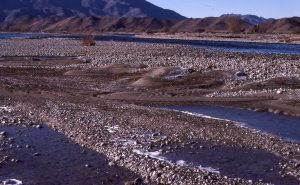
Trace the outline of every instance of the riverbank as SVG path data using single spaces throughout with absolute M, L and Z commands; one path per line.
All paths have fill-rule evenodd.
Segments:
M 36 122 L 57 131 L 88 150 L 95 151 L 107 158 L 104 168 L 126 168 L 124 172 L 132 175 L 130 179 L 123 179 L 123 183 L 168 184 L 197 184 L 201 183 L 214 184 L 218 183 L 227 184 L 261 184 L 265 183 L 284 184 L 294 184 L 300 181 L 299 166 L 300 146 L 296 143 L 286 141 L 277 136 L 263 133 L 237 125 L 233 122 L 204 118 L 147 106 L 147 105 L 206 104 L 227 105 L 297 116 L 299 112 L 300 66 L 298 55 L 262 55 L 213 52 L 201 49 L 174 45 L 97 41 L 95 47 L 82 47 L 79 40 L 57 39 L 17 40 L 2 40 L 0 44 L 0 89 L 1 111 L 1 126 L 13 126 L 29 128 L 36 127 Z M 15 117 L 22 116 L 22 121 L 8 120 L 3 117 Z M 16 179 L 26 181 L 22 174 L 17 174 Z M 8 138 L 17 136 L 7 130 Z M 3 166 L 8 165 L 12 162 L 4 160 Z M 24 160 L 21 155 L 19 161 Z
M 132 37 L 150 39 L 170 39 L 198 41 L 217 41 L 238 42 L 262 43 L 285 44 L 300 44 L 300 34 L 241 34 L 219 33 L 172 33 L 174 34 L 166 33 L 146 33 L 124 32 L 105 32 L 103 33 L 98 33 L 90 34 L 96 36 L 94 37 L 109 36 Z M 0 39 L 7 39 L 15 37 L 16 38 L 26 38 L 30 37 L 32 38 L 59 37 L 63 38 L 81 37 L 88 34 L 82 34 L 81 32 L 77 33 L 68 33 L 42 32 L 44 33 L 38 32 L 0 32 Z
M 154 33 L 152 34 L 143 34 L 137 35 L 138 37 L 151 38 L 163 38 L 176 39 L 197 40 L 201 40 L 222 41 L 233 41 L 244 42 L 265 43 L 281 43 L 296 44 L 300 44 L 300 38 L 299 34 L 239 34 L 217 33 L 176 33 L 172 34 L 164 33 Z

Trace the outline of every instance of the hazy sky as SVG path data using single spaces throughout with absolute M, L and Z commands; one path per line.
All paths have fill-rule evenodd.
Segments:
M 300 0 L 147 0 L 150 2 L 161 7 L 174 10 L 183 15 L 187 17 L 191 17 L 198 18 L 210 16 L 219 16 L 222 14 L 230 13 L 241 14 L 253 14 L 264 17 L 269 18 L 280 18 L 285 17 L 300 16 Z

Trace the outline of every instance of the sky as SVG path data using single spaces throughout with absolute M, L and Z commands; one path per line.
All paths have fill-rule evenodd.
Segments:
M 164 8 L 173 10 L 187 17 L 200 18 L 211 16 L 219 16 L 223 14 L 227 14 L 231 13 L 238 14 L 252 14 L 260 16 L 267 18 L 279 18 L 296 16 L 300 16 L 300 0 L 147 0 L 156 5 Z

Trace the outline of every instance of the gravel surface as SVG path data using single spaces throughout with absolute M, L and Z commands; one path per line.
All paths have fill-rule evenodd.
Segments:
M 141 64 L 151 66 L 180 66 L 186 68 L 191 68 L 197 70 L 205 71 L 213 69 L 216 70 L 227 70 L 242 71 L 246 73 L 247 77 L 244 83 L 256 81 L 260 81 L 276 77 L 300 77 L 300 56 L 262 55 L 241 54 L 227 53 L 217 53 L 195 48 L 174 45 L 156 44 L 129 43 L 115 42 L 96 42 L 96 47 L 82 47 L 79 40 L 57 39 L 21 40 L 1 40 L 0 47 L 0 56 L 79 56 L 83 59 L 91 61 L 90 67 L 100 66 L 117 63 L 126 64 Z M 231 86 L 233 82 L 228 82 Z
M 300 180 L 300 144 L 286 141 L 278 137 L 241 126 L 229 121 L 216 120 L 153 107 L 145 106 L 151 104 L 161 105 L 179 103 L 212 103 L 256 109 L 260 111 L 269 108 L 273 111 L 278 109 L 291 115 L 299 114 L 300 65 L 298 56 L 237 54 L 229 53 L 217 53 L 189 47 L 160 44 L 145 44 L 114 42 L 96 42 L 96 47 L 82 47 L 79 40 L 55 39 L 43 39 L 33 40 L 20 39 L 16 40 L 1 40 L 0 47 L 0 101 L 0 134 L 1 148 L 4 149 L 8 146 L 17 147 L 4 127 L 11 126 L 41 129 L 48 127 L 64 135 L 84 149 L 94 151 L 106 158 L 105 168 L 109 169 L 118 174 L 126 173 L 131 174 L 130 179 L 123 179 L 125 184 L 298 184 Z M 4 154 L 0 153 L 1 165 L 5 166 L 16 154 Z M 43 152 L 36 151 L 36 157 Z M 90 164 L 86 163 L 88 169 Z

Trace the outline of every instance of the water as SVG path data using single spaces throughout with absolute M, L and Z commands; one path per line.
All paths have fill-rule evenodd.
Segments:
M 264 54 L 285 54 L 300 55 L 300 44 L 296 44 L 264 43 L 242 42 L 224 41 L 208 41 L 192 40 L 170 39 L 146 38 L 141 38 L 130 36 L 109 35 L 111 36 L 97 36 L 95 39 L 99 41 L 116 41 L 129 42 L 163 44 L 171 44 L 191 46 L 196 48 L 200 48 L 209 50 L 213 51 L 226 52 L 249 53 Z
M 238 122 L 242 124 L 247 127 L 259 130 L 263 132 L 270 133 L 278 136 L 283 138 L 283 139 L 296 142 L 300 142 L 300 118 L 270 113 L 256 112 L 242 109 L 226 107 L 212 106 L 200 105 L 202 106 L 169 106 L 166 108 L 196 114 L 200 114 L 216 118 L 224 119 L 233 121 Z
M 198 168 L 205 171 L 209 171 L 213 173 L 220 173 L 225 176 L 232 178 L 241 178 L 247 180 L 252 180 L 257 183 L 261 178 L 265 183 L 271 183 L 277 185 L 292 185 L 299 184 L 299 181 L 295 178 L 291 176 L 282 177 L 280 174 L 281 168 L 278 164 L 281 162 L 288 162 L 281 157 L 277 156 L 273 154 L 262 150 L 241 148 L 219 145 L 212 147 L 212 143 L 206 141 L 196 140 L 189 147 L 188 145 L 180 147 L 172 152 L 168 153 L 163 156 L 172 162 L 182 166 L 190 166 Z
M 5 150 L 1 151 L 1 155 L 7 155 L 20 161 L 16 163 L 8 161 L 1 165 L 0 172 L 0 182 L 11 179 L 10 183 L 16 180 L 28 184 L 70 184 L 74 185 L 89 184 L 111 184 L 122 185 L 127 181 L 140 177 L 129 170 L 122 167 L 108 165 L 108 160 L 105 156 L 87 148 L 82 147 L 75 143 L 66 136 L 51 129 L 45 126 L 41 129 L 35 128 L 26 128 L 14 126 L 0 126 L 0 132 L 6 131 L 5 141 L 12 137 L 14 142 L 9 142 L 1 147 Z
M 96 36 L 94 40 L 101 41 L 105 41 L 128 42 L 145 43 L 164 44 L 171 44 L 191 46 L 190 47 L 207 49 L 208 51 L 227 52 L 247 53 L 262 54 L 283 54 L 300 55 L 300 44 L 291 44 L 269 43 L 260 43 L 244 42 L 222 41 L 207 41 L 193 40 L 171 39 L 147 38 L 139 38 L 132 34 L 115 34 L 113 35 L 106 35 Z M 41 37 L 58 38 L 68 38 L 79 39 L 83 37 L 79 35 L 68 35 L 46 34 L 36 34 L 14 33 L 0 33 L 0 39 L 23 38 Z
M 224 51 L 238 53 L 247 53 L 266 54 L 286 54 L 299 55 L 300 53 L 300 45 L 298 44 L 287 44 L 261 43 L 241 42 L 221 42 L 219 43 L 214 43 L 210 46 L 195 45 L 195 47 L 211 50 L 218 51 Z
M 49 34 L 45 34 L 31 33 L 0 33 L 0 39 L 8 39 L 21 38 L 19 39 L 24 38 L 32 38 L 43 37 L 47 37 L 51 36 Z

